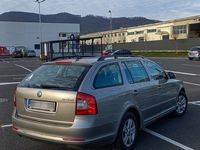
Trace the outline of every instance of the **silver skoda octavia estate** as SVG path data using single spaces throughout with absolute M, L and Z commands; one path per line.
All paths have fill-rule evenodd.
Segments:
M 171 113 L 177 116 L 181 116 L 186 112 L 187 106 L 187 97 L 183 86 L 183 82 L 176 79 L 174 74 L 170 72 L 166 73 L 159 65 L 152 61 L 141 57 L 101 57 L 99 58 L 90 58 L 74 59 L 58 60 L 53 62 L 49 62 L 44 64 L 29 75 L 17 86 L 14 98 L 14 109 L 12 117 L 13 129 L 18 135 L 40 140 L 62 143 L 79 146 L 91 144 L 98 144 L 102 143 L 111 144 L 117 149 L 122 150 L 133 150 L 138 131 L 157 119 Z

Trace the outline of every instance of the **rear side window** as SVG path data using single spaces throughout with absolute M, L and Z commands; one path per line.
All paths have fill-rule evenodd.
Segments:
M 49 65 L 44 65 L 40 67 L 22 81 L 19 86 L 23 87 L 34 88 L 48 89 L 67 90 L 77 90 L 78 87 L 81 80 L 89 69 L 89 67 L 77 65 L 56 65 L 53 64 Z
M 156 64 L 152 62 L 148 61 L 144 61 L 144 62 L 150 73 L 151 77 L 155 80 L 160 80 L 166 78 L 166 75 L 162 68 Z
M 110 64 L 102 67 L 98 72 L 96 75 L 94 82 L 94 88 L 102 88 L 115 86 L 122 85 L 123 83 L 121 74 L 119 66 L 117 63 L 113 63 L 115 64 Z
M 124 62 L 125 73 L 130 84 L 131 83 L 138 83 L 143 82 L 150 81 L 150 80 L 146 71 L 144 67 L 141 63 L 142 62 L 136 61 L 131 61 L 127 62 Z

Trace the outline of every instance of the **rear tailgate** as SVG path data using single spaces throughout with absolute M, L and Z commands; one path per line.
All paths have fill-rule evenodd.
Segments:
M 64 124 L 71 124 L 74 120 L 75 116 L 76 98 L 77 92 L 73 91 L 69 91 L 42 89 L 28 88 L 18 87 L 16 93 L 16 98 L 17 112 L 18 116 L 25 119 L 29 119 L 41 122 L 57 123 Z

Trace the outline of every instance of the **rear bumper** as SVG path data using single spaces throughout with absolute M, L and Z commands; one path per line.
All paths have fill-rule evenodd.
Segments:
M 75 145 L 79 146 L 88 145 L 98 144 L 99 145 L 109 144 L 113 142 L 115 138 L 115 134 L 109 132 L 113 130 L 113 124 L 108 124 L 100 126 L 94 127 L 89 126 L 79 127 L 77 125 L 73 125 L 70 127 L 63 126 L 59 126 L 55 124 L 47 124 L 25 119 L 19 118 L 14 115 L 12 116 L 13 126 L 13 131 L 14 131 L 18 134 L 24 136 L 34 139 L 45 141 Z

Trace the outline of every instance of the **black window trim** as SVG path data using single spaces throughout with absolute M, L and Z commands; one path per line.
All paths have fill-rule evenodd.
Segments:
M 124 85 L 124 82 L 121 70 L 121 68 L 118 62 L 114 62 L 112 63 L 111 63 L 104 65 L 100 67 L 95 75 L 95 77 L 93 81 L 93 88 L 96 89 L 100 89 L 113 87 L 120 86 Z M 114 85 L 106 86 L 99 87 L 95 87 L 95 83 L 97 76 L 97 75 L 101 69 L 107 66 L 112 65 L 115 64 L 119 67 L 120 74 L 122 81 L 122 83 Z
M 146 65 L 146 64 L 145 65 L 146 69 L 147 67 L 148 73 L 151 79 L 156 81 L 166 79 L 168 79 L 168 77 L 165 71 L 161 66 L 154 62 L 149 60 L 145 60 L 144 63 L 146 63 L 150 62 L 151 63 L 155 65 L 162 70 L 165 75 L 165 77 L 161 79 L 155 79 L 151 74 L 149 69 Z
M 120 63 L 124 64 L 127 69 L 132 80 L 132 83 L 131 83 L 127 80 L 129 84 L 135 84 L 139 83 L 150 82 L 151 80 L 150 76 L 146 68 L 143 63 L 139 60 L 131 60 L 127 61 L 123 61 Z M 134 82 L 134 80 L 129 69 L 128 68 L 126 62 L 139 62 L 143 67 L 147 75 L 148 79 L 148 81 L 136 82 Z M 127 79 L 127 76 L 126 77 Z

